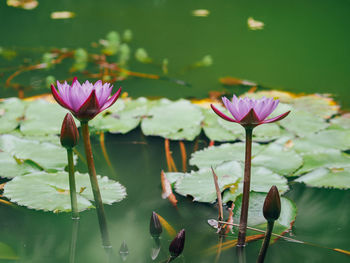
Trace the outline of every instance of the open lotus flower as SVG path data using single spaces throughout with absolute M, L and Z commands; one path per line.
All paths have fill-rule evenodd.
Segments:
M 258 100 L 246 97 L 244 98 L 238 98 L 234 95 L 231 101 L 225 97 L 222 98 L 224 104 L 227 109 L 231 114 L 234 117 L 232 118 L 223 113 L 219 110 L 211 103 L 211 107 L 217 115 L 226 120 L 231 122 L 235 122 L 240 124 L 246 128 L 253 128 L 261 124 L 275 122 L 280 120 L 286 117 L 290 112 L 290 111 L 284 113 L 280 115 L 270 119 L 266 119 L 276 108 L 280 100 L 275 100 L 272 98 L 268 98 L 264 97 Z
M 70 86 L 66 81 L 62 84 L 57 81 L 58 92 L 53 84 L 51 86 L 51 90 L 54 97 L 57 102 L 63 107 L 69 110 L 75 117 L 81 121 L 88 121 L 92 119 L 99 113 L 104 110 L 113 105 L 118 98 L 121 92 L 121 88 L 112 96 L 110 97 L 112 90 L 113 86 L 108 83 L 103 84 L 101 80 L 99 80 L 94 84 L 87 81 L 81 85 L 78 81 L 76 77 Z

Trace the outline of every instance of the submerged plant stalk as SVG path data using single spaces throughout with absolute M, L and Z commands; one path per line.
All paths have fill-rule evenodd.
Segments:
M 250 187 L 251 165 L 251 160 L 252 138 L 252 134 L 253 128 L 249 127 L 245 127 L 246 135 L 245 158 L 244 180 L 243 187 L 242 204 L 241 211 L 239 228 L 238 237 L 238 241 L 237 245 L 238 247 L 246 245 L 245 244 L 246 233 L 248 216 L 249 200 Z
M 69 177 L 70 196 L 71 202 L 72 215 L 72 219 L 79 219 L 79 215 L 77 202 L 76 189 L 75 179 L 74 170 L 73 152 L 72 148 L 67 148 L 68 165 Z
M 105 248 L 111 247 L 111 244 L 107 227 L 107 223 L 106 219 L 103 205 L 100 190 L 98 184 L 95 167 L 93 157 L 90 139 L 88 123 L 87 121 L 81 121 L 82 132 L 83 136 L 85 150 L 90 180 L 92 188 L 98 218 L 102 239 L 102 243 Z
M 77 218 L 73 218 L 73 222 L 72 235 L 70 249 L 70 258 L 69 262 L 72 263 L 74 263 L 75 262 L 76 248 L 78 232 L 79 223 L 79 219 Z
M 265 258 L 266 254 L 270 241 L 273 228 L 274 224 L 274 221 L 268 221 L 267 224 L 267 229 L 263 243 L 261 248 L 259 254 L 258 258 L 257 263 L 263 263 Z

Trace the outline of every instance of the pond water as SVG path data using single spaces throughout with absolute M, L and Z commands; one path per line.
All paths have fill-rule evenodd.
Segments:
M 132 97 L 147 96 L 156 96 L 174 99 L 185 97 L 206 98 L 209 91 L 244 92 L 246 87 L 224 87 L 218 82 L 219 77 L 230 76 L 255 81 L 264 86 L 299 93 L 333 93 L 343 109 L 350 109 L 348 92 L 350 69 L 348 65 L 350 38 L 348 34 L 350 3 L 346 1 L 294 1 L 290 3 L 275 1 L 264 3 L 260 1 L 173 1 L 159 0 L 147 1 L 107 0 L 91 2 L 82 0 L 66 1 L 40 1 L 38 7 L 31 11 L 16 9 L 0 3 L 1 39 L 0 47 L 17 49 L 20 56 L 10 61 L 0 59 L 0 69 L 9 68 L 22 62 L 24 57 L 32 57 L 34 62 L 41 58 L 42 52 L 53 47 L 86 48 L 93 42 L 104 37 L 109 31 L 131 29 L 134 36 L 132 48 L 144 47 L 155 60 L 160 61 L 167 57 L 169 61 L 169 76 L 189 82 L 192 87 L 186 87 L 167 81 L 130 78 L 120 84 Z M 126 262 L 152 262 L 150 252 L 153 242 L 149 234 L 149 220 L 154 210 L 163 217 L 177 230 L 186 228 L 186 243 L 183 255 L 174 262 L 214 262 L 216 254 L 206 254 L 206 250 L 218 243 L 218 237 L 207 223 L 208 219 L 217 218 L 217 207 L 201 203 L 193 203 L 191 199 L 177 196 L 179 201 L 177 209 L 161 197 L 160 171 L 166 168 L 164 149 L 164 138 L 143 136 L 139 128 L 125 135 L 106 134 L 106 147 L 115 173 L 110 170 L 102 154 L 99 142 L 95 137 L 93 144 L 97 172 L 118 180 L 126 187 L 128 196 L 121 202 L 105 207 L 111 239 L 115 253 L 114 262 L 123 262 L 117 253 L 124 239 L 129 249 L 129 254 Z M 23 207 L 13 207 L 0 204 L 0 243 L 4 243 L 13 248 L 20 258 L 17 262 L 68 262 L 69 248 L 71 240 L 72 222 L 68 213 L 56 214 L 31 210 Z M 350 250 L 350 191 L 344 190 L 310 188 L 293 182 L 285 195 L 296 203 L 297 215 L 293 230 L 286 236 L 328 247 Z M 266 262 L 348 262 L 350 257 L 327 249 L 278 240 L 268 251 Z M 106 256 L 102 246 L 95 210 L 89 210 L 81 213 L 77 244 L 76 262 L 106 262 Z M 209 53 L 213 59 L 213 66 L 187 71 L 183 70 Z M 133 62 L 129 65 L 132 71 L 161 74 L 159 67 Z M 246 262 L 255 262 L 261 242 L 257 240 L 246 247 Z M 50 12 L 63 10 L 71 11 L 76 14 L 76 18 L 65 20 L 50 20 Z M 171 238 L 164 232 L 161 241 L 162 247 L 156 263 L 166 259 Z M 222 252 L 219 262 L 237 262 L 235 249 L 231 248 Z M 248 16 L 266 23 L 263 30 L 252 31 L 247 28 Z M 18 82 L 35 81 L 43 77 L 44 73 L 31 72 L 18 77 Z M 4 87 L 4 78 L 0 76 L 0 97 L 16 96 L 17 92 Z M 181 162 L 178 142 L 170 142 L 176 164 Z M 206 17 L 192 16 L 192 10 L 207 9 L 211 13 Z M 56 69 L 59 77 L 64 79 L 69 73 L 64 67 Z M 49 91 L 43 84 L 42 89 L 28 92 L 27 96 Z M 188 154 L 193 152 L 194 142 L 186 142 Z M 200 137 L 200 147 L 207 146 L 208 141 Z M 77 164 L 80 171 L 87 171 L 81 161 Z M 83 152 L 81 144 L 78 151 Z

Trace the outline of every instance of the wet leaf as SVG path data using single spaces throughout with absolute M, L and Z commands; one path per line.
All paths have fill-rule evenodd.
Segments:
M 21 117 L 24 115 L 25 103 L 19 99 L 15 98 L 11 98 L 5 100 L 0 103 L 0 134 L 5 133 L 11 132 L 12 131 L 18 127 Z
M 185 174 L 185 176 L 175 183 L 175 191 L 180 194 L 185 196 L 189 195 L 193 197 L 194 201 L 205 202 L 213 203 L 216 199 L 216 192 L 212 173 L 211 168 L 202 168 L 197 171 L 193 171 L 189 174 Z M 221 191 L 233 184 L 239 179 L 242 173 L 242 166 L 237 162 L 233 161 L 220 165 L 215 168 L 215 172 L 218 177 L 218 183 Z
M 147 115 L 147 99 L 143 98 L 139 98 L 135 100 L 128 100 L 121 104 L 112 107 L 107 111 L 93 119 L 89 124 L 97 130 L 107 131 L 113 133 L 120 133 L 124 134 L 136 128 L 139 124 L 141 120 L 142 116 Z
M 248 213 L 249 213 L 248 221 L 248 225 L 262 230 L 266 231 L 266 220 L 263 216 L 263 206 L 266 195 L 265 193 L 250 192 L 249 207 Z M 295 220 L 296 216 L 296 208 L 295 203 L 285 197 L 281 197 L 281 213 L 279 219 L 275 223 L 273 231 L 275 233 L 280 234 L 289 229 L 290 229 Z M 235 205 L 233 213 L 234 215 L 234 222 L 239 222 L 240 218 L 241 207 L 242 201 L 242 196 L 240 195 L 235 202 Z M 247 230 L 247 235 L 256 234 L 256 232 L 251 230 Z
M 52 173 L 38 172 L 15 178 L 5 185 L 4 195 L 12 201 L 32 209 L 59 212 L 69 212 L 71 208 L 69 189 L 68 174 L 65 172 Z M 94 207 L 92 202 L 94 199 L 88 174 L 75 173 L 76 180 L 77 198 L 79 212 Z M 125 198 L 126 194 L 125 188 L 117 182 L 111 180 L 106 177 L 102 177 L 98 176 L 98 180 L 101 193 L 102 199 L 105 204 L 111 204 L 115 202 L 118 202 Z
M 333 125 L 340 128 L 349 130 L 350 128 L 350 114 L 348 113 L 331 119 L 330 122 Z
M 33 136 L 43 136 L 55 134 L 60 134 L 62 122 L 64 118 L 68 111 L 63 108 L 56 103 L 50 103 L 44 100 L 37 100 L 30 102 L 25 112 L 25 118 L 21 124 L 20 130 L 23 134 Z M 76 121 L 77 126 L 81 125 Z
M 265 192 L 267 193 L 270 189 L 272 185 L 276 185 L 281 193 L 286 192 L 289 188 L 287 179 L 277 174 L 266 168 L 262 167 L 254 167 L 253 165 L 251 173 L 251 182 L 250 191 L 261 192 Z M 224 204 L 229 201 L 234 201 L 237 197 L 239 195 L 243 192 L 243 171 L 240 176 L 241 178 L 237 186 L 234 186 L 224 192 L 223 199 Z
M 18 159 L 25 160 L 31 160 L 39 166 L 46 170 L 62 170 L 67 165 L 67 161 L 66 150 L 62 147 L 49 143 L 42 143 L 37 141 L 24 139 L 11 135 L 0 135 L 0 149 L 5 152 L 9 153 L 14 156 Z
M 293 110 L 289 115 L 288 117 L 279 122 L 281 126 L 285 128 L 286 130 L 296 134 L 297 135 L 301 137 L 304 137 L 312 134 L 322 130 L 328 127 L 330 125 L 326 122 L 325 122 L 323 118 L 315 116 L 315 115 L 309 112 L 296 110 Z
M 10 154 L 6 152 L 0 152 L 0 168 L 1 166 L 0 173 L 0 177 L 11 178 L 22 175 L 37 171 L 40 171 L 40 168 L 35 166 L 34 164 L 30 164 L 30 162 L 17 162 L 15 158 Z
M 302 182 L 309 186 L 314 187 L 325 187 L 345 189 L 350 189 L 350 167 L 346 168 L 336 169 L 320 168 L 316 169 L 311 172 L 304 175 L 296 179 L 295 182 Z
M 341 152 L 341 151 L 333 149 L 329 149 L 325 152 L 311 152 L 303 155 L 303 157 L 304 165 L 294 174 L 296 175 L 300 175 L 304 173 L 309 172 L 317 168 L 341 168 L 350 167 L 350 155 Z
M 199 107 L 190 103 L 188 100 L 180 100 L 173 102 L 166 100 L 161 100 L 158 105 L 151 108 L 148 113 L 149 117 L 142 120 L 141 127 L 144 134 L 158 136 L 174 140 L 192 140 L 200 133 L 201 129 L 200 124 L 203 119 L 203 116 Z

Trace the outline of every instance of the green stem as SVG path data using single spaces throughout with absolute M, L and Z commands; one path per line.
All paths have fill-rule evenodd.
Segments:
M 76 246 L 78 233 L 79 219 L 75 218 L 73 218 L 73 221 L 72 236 L 70 250 L 70 258 L 69 262 L 71 263 L 75 263 Z
M 245 160 L 244 180 L 243 187 L 242 205 L 241 210 L 239 230 L 238 237 L 238 241 L 237 245 L 238 247 L 245 246 L 246 231 L 247 225 L 248 216 L 249 200 L 250 186 L 251 164 L 251 160 L 252 138 L 252 133 L 253 129 L 251 128 L 245 128 L 246 134 Z
M 111 247 L 111 244 L 107 227 L 107 224 L 104 209 L 100 192 L 97 179 L 95 167 L 93 157 L 90 139 L 88 123 L 87 121 L 82 121 L 81 124 L 84 143 L 86 158 L 88 167 L 89 175 L 93 193 L 99 223 L 102 239 L 102 243 L 105 248 Z
M 67 148 L 68 165 L 69 177 L 70 196 L 71 200 L 72 218 L 73 219 L 79 219 L 79 215 L 77 203 L 76 188 L 74 170 L 73 152 L 72 148 Z
M 258 258 L 257 263 L 263 263 L 266 255 L 267 250 L 269 245 L 272 232 L 274 224 L 274 221 L 268 221 L 267 228 L 267 229 L 263 243 L 261 248 L 259 254 Z
M 246 263 L 246 251 L 244 247 L 242 246 L 240 247 L 236 247 L 237 256 L 238 260 L 238 263 Z

